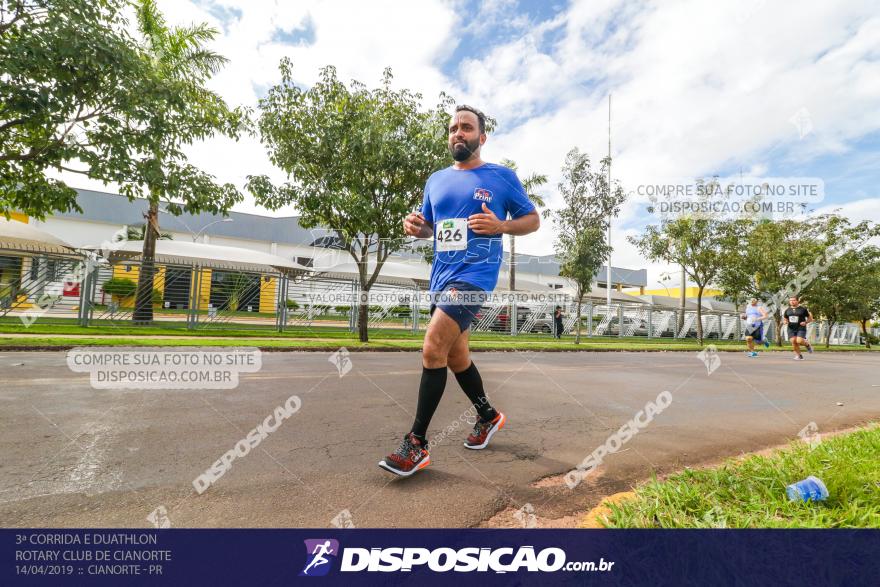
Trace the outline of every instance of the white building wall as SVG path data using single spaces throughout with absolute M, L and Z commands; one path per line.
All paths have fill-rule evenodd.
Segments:
M 349 263 L 354 261 L 347 251 L 271 242 L 211 235 L 206 239 L 204 234 L 198 241 L 218 245 L 236 247 L 269 253 L 273 253 L 288 259 L 303 258 L 312 258 L 315 271 L 325 270 L 341 263 Z M 48 217 L 45 221 L 30 220 L 33 225 L 59 237 L 77 247 L 100 245 L 105 240 L 109 241 L 122 226 L 103 222 L 78 220 L 67 218 Z M 517 270 L 517 278 L 527 282 L 536 282 L 546 286 L 549 291 L 551 283 L 564 283 L 569 286 L 569 281 L 562 278 Z M 192 241 L 192 233 L 162 226 L 161 231 L 170 233 L 174 240 Z M 497 287 L 507 288 L 506 266 L 503 266 Z M 423 278 L 427 280 L 430 274 L 430 268 L 425 264 Z

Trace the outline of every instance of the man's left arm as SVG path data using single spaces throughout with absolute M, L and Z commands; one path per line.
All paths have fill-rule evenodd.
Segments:
M 529 234 L 538 230 L 540 226 L 540 216 L 536 210 L 532 210 L 531 212 L 518 218 L 505 220 L 501 224 L 501 233 L 517 236 Z

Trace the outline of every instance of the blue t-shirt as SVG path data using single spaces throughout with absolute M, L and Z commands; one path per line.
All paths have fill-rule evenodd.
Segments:
M 426 184 L 424 199 L 421 212 L 425 219 L 435 227 L 434 258 L 431 271 L 430 292 L 440 292 L 450 281 L 463 281 L 488 292 L 495 290 L 503 252 L 502 235 L 478 235 L 467 226 L 467 240 L 466 249 L 438 251 L 438 231 L 444 231 L 447 241 L 451 232 L 463 225 L 454 219 L 465 219 L 474 214 L 483 213 L 482 206 L 483 202 L 502 221 L 506 219 L 509 213 L 512 218 L 519 218 L 535 210 L 515 172 L 508 168 L 497 164 L 486 163 L 474 169 L 462 170 L 449 167 L 436 172 L 430 176 Z
M 750 304 L 746 308 L 745 315 L 746 313 L 747 318 L 754 317 L 753 323 L 756 327 L 762 325 L 762 321 L 761 318 L 762 314 L 760 306 L 754 306 Z

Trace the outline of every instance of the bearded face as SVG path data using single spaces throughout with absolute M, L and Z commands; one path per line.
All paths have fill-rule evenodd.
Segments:
M 463 162 L 478 154 L 482 143 L 481 139 L 482 135 L 479 126 L 479 120 L 473 112 L 467 111 L 460 111 L 455 113 L 449 125 L 448 144 L 449 151 L 453 159 L 458 162 Z
M 471 140 L 457 140 L 451 143 L 449 147 L 450 153 L 453 159 L 458 162 L 462 162 L 468 160 L 477 150 L 480 146 L 479 136 L 475 139 Z

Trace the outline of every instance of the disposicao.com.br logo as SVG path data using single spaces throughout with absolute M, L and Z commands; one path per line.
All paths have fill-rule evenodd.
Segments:
M 299 576 L 323 576 L 328 573 L 339 552 L 339 544 L 337 540 L 333 539 L 304 539 L 307 555 L 306 564 Z
M 350 547 L 343 549 L 339 572 L 410 572 L 415 567 L 425 567 L 434 572 L 482 572 L 509 573 L 521 571 L 540 572 L 573 571 L 610 571 L 614 563 L 601 558 L 599 562 L 587 561 L 583 562 L 577 561 L 566 562 L 566 552 L 560 548 L 551 547 L 536 551 L 534 547 L 526 545 L 517 548 L 507 547 L 494 548 L 484 547 L 467 547 L 458 549 L 446 547 L 432 549 L 417 547 L 404 547 L 370 548 Z M 307 553 L 306 565 L 299 576 L 315 576 L 326 575 L 332 567 L 332 563 L 339 554 L 339 541 L 328 539 L 305 540 Z

